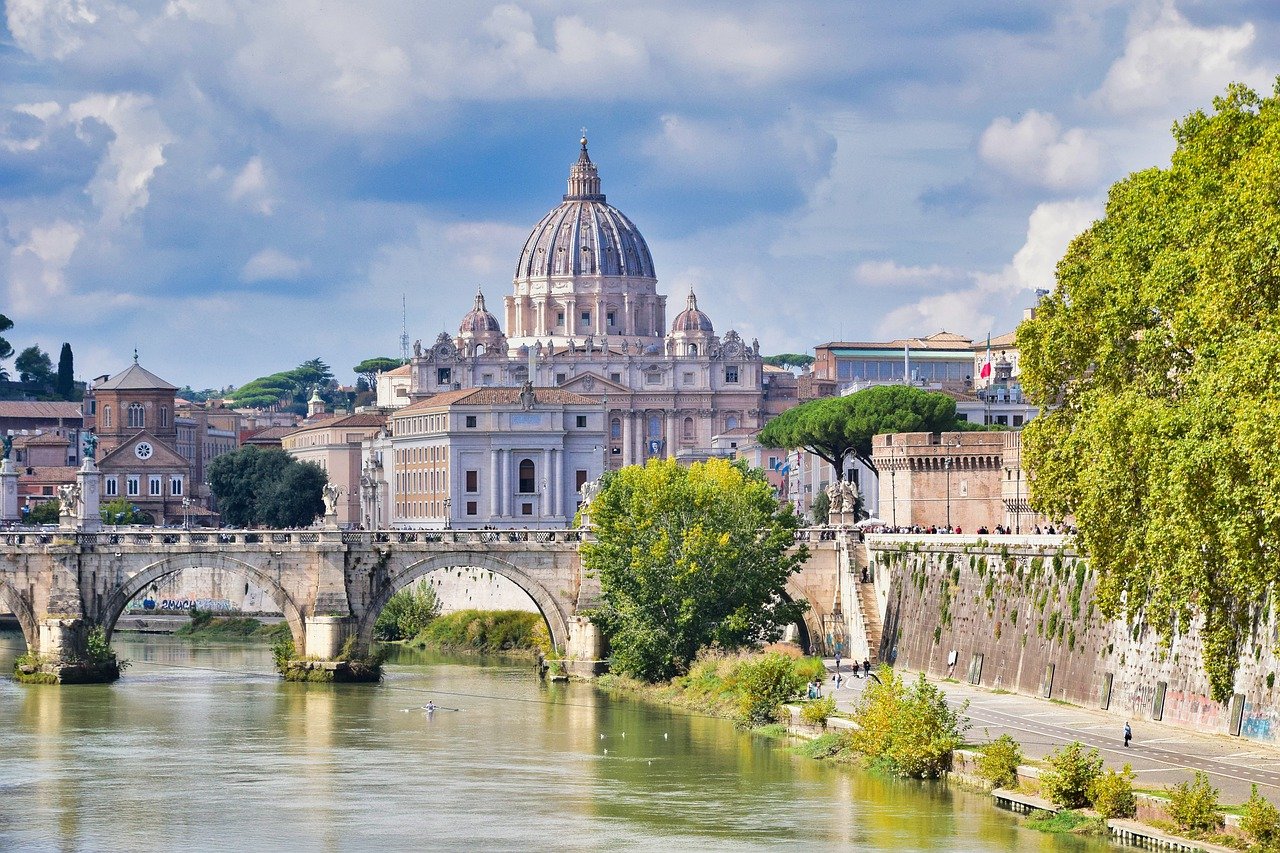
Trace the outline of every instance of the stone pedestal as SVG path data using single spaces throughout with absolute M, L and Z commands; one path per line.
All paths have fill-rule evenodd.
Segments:
M 324 527 L 327 529 L 334 530 L 339 528 L 337 512 L 334 512 L 327 512 L 324 516 Z
M 17 485 L 19 473 L 11 459 L 5 459 L 0 464 L 0 522 L 11 522 L 20 520 L 20 511 L 17 494 Z
M 82 532 L 98 532 L 102 527 L 100 512 L 101 485 L 102 477 L 93 458 L 86 458 L 77 474 L 77 482 L 79 489 L 79 498 L 76 515 L 76 528 Z
M 336 659 L 341 652 L 344 644 L 354 629 L 354 621 L 351 617 L 318 615 L 306 618 L 305 631 L 305 650 L 298 650 L 307 656 L 327 660 Z
M 575 677 L 589 678 L 599 674 L 605 670 L 607 664 L 602 660 L 603 646 L 603 639 L 598 627 L 584 616 L 573 616 L 568 619 L 569 636 L 566 644 L 564 665 L 568 674 Z

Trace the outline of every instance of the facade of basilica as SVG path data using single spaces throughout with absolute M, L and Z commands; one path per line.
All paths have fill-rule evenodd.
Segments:
M 584 137 L 561 203 L 535 224 L 519 256 L 512 294 L 504 298 L 505 332 L 479 292 L 454 337 L 442 332 L 432 345 L 414 344 L 407 399 L 379 400 L 380 405 L 403 405 L 449 391 L 486 386 L 557 388 L 601 402 L 605 410 L 607 467 L 616 468 L 654 457 L 702 458 L 713 450 L 713 438 L 756 432 L 766 420 L 766 375 L 756 341 L 747 344 L 735 330 L 719 335 L 690 290 L 683 309 L 668 326 L 665 295 L 658 292 L 656 272 L 648 246 L 636 226 L 616 208 L 608 204 Z

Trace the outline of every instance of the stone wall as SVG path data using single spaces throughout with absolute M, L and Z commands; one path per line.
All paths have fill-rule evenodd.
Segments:
M 1132 719 L 1155 719 L 1200 730 L 1234 734 L 1269 742 L 1280 742 L 1280 709 L 1274 675 L 1280 667 L 1280 624 L 1272 610 L 1243 645 L 1233 699 L 1221 704 L 1212 700 L 1202 662 L 1198 623 L 1164 647 L 1150 626 L 1105 618 L 1092 601 L 1097 576 L 1056 537 L 872 536 L 866 538 L 866 557 L 874 572 L 884 620 L 880 658 L 897 666 L 1025 694 L 1064 700 L 1087 707 L 1103 708 Z

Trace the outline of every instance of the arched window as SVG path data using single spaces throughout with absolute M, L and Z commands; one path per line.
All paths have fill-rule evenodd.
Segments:
M 731 415 L 726 418 L 725 424 L 726 426 L 726 431 L 731 431 L 738 428 L 739 424 L 738 417 Z
M 518 472 L 519 474 L 519 492 L 523 494 L 530 494 L 535 493 L 535 469 L 534 462 L 530 459 L 523 459 L 519 464 Z
M 687 354 L 690 356 L 698 356 L 698 348 L 696 344 L 689 344 Z
M 694 439 L 694 421 L 692 417 L 685 417 L 683 424 L 683 438 L 688 439 Z
M 160 427 L 164 428 L 169 426 L 169 409 L 165 406 L 160 407 Z
M 144 409 L 141 403 L 134 402 L 129 404 L 127 409 L 128 423 L 128 428 L 144 428 L 145 424 L 144 417 Z
M 112 409 L 110 405 L 104 405 L 102 409 L 103 421 L 103 427 L 108 428 L 112 427 Z
M 657 415 L 650 415 L 648 419 L 648 435 L 651 437 L 657 437 L 661 435 L 661 418 Z
M 622 434 L 621 422 L 619 418 L 612 418 L 610 425 L 610 430 L 611 438 L 616 439 L 620 439 Z

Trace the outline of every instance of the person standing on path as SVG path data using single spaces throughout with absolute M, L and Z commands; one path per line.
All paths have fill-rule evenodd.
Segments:
M 1130 725 L 1126 720 L 1123 734 L 1124 744 L 1126 748 L 1130 748 L 1130 742 L 1132 738 L 1132 733 Z

